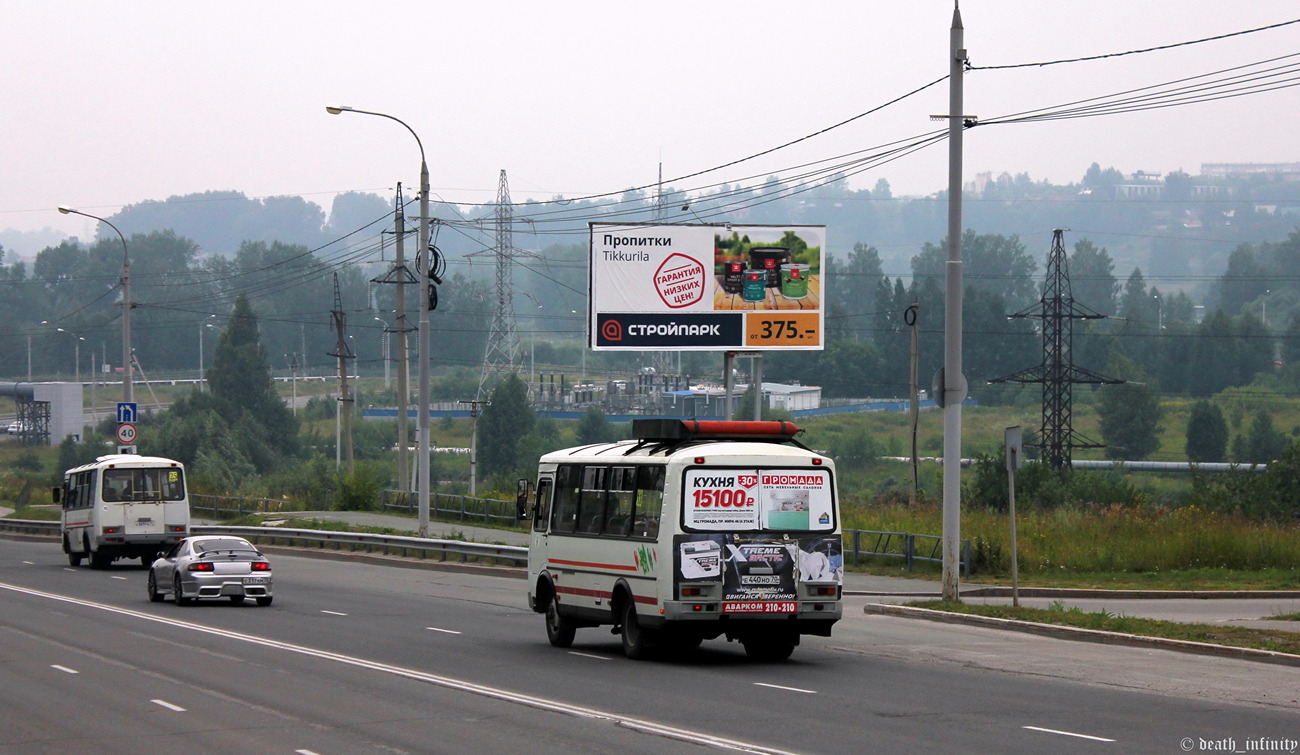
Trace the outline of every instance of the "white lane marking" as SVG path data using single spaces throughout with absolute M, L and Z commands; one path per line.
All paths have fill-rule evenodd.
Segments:
M 160 699 L 152 699 L 150 702 L 154 703 L 160 706 L 176 712 L 186 712 L 186 709 L 182 707 Z
M 427 627 L 428 630 L 443 633 L 458 635 L 462 634 L 461 631 L 445 629 L 436 627 Z
M 23 564 L 28 565 L 34 565 L 34 562 L 28 561 L 22 561 Z
M 79 674 L 79 671 L 60 665 L 56 664 L 52 664 L 51 668 L 62 671 L 69 674 Z
M 66 567 L 64 567 L 63 571 L 74 572 L 78 571 L 77 569 Z
M 122 580 L 126 580 L 129 578 L 122 576 L 112 576 L 113 579 Z
M 338 616 L 348 616 L 348 614 L 334 611 L 326 610 L 322 610 L 319 612 L 326 614 Z
M 816 694 L 816 690 L 811 690 L 773 684 L 765 683 L 754 683 L 754 686 L 759 686 L 807 694 Z
M 603 710 L 576 705 L 467 681 L 266 638 L 202 625 L 190 622 L 46 592 L 0 582 L 0 589 L 94 609 L 106 612 L 289 652 L 392 675 L 519 705 L 581 718 L 604 721 L 633 730 L 679 741 L 762 755 L 796 755 L 792 752 L 719 736 L 714 736 Z
M 307 749 L 300 749 L 293 751 L 298 755 L 319 755 L 315 752 Z
M 581 657 L 600 660 L 610 660 L 609 656 L 603 656 L 597 655 L 574 651 L 569 651 L 569 654 Z
M 1071 732 L 1025 725 L 1024 729 L 1042 732 L 1103 742 L 1114 742 L 1117 740 L 1102 737 Z

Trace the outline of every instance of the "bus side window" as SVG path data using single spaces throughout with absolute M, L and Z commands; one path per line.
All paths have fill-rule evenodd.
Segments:
M 601 466 L 587 466 L 583 471 L 576 532 L 591 534 L 599 534 L 603 529 L 606 516 L 606 500 L 609 468 Z
M 545 531 L 550 520 L 552 482 L 551 478 L 541 478 L 538 482 L 535 495 L 535 505 L 533 515 L 533 529 L 540 532 Z
M 633 528 L 631 533 L 632 537 L 658 538 L 662 508 L 665 471 L 663 467 L 647 465 L 639 468 L 636 486 L 637 487 Z
M 618 537 L 624 537 L 628 534 L 632 521 L 633 505 L 635 496 L 637 467 L 615 467 L 610 470 L 608 485 L 609 492 L 608 515 L 603 534 Z
M 550 530 L 553 532 L 570 533 L 574 531 L 576 522 L 582 469 L 577 465 L 560 465 L 557 471 L 555 495 L 552 509 Z

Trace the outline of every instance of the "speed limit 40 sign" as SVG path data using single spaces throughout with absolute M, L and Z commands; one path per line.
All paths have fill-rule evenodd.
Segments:
M 133 444 L 137 438 L 137 429 L 134 423 L 122 423 L 118 426 L 116 435 L 118 442 L 127 445 Z

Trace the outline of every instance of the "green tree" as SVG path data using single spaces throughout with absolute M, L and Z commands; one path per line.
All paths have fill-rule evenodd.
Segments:
M 1128 380 L 1124 384 L 1103 386 L 1097 404 L 1102 438 L 1112 458 L 1127 460 L 1144 460 L 1159 447 L 1159 421 L 1161 414 L 1158 391 L 1143 372 L 1131 361 L 1117 354 L 1108 371 L 1110 375 Z
M 1288 439 L 1283 433 L 1275 428 L 1271 415 L 1262 410 L 1255 413 L 1248 431 L 1236 437 L 1233 443 L 1233 455 L 1235 461 L 1248 464 L 1269 463 L 1281 456 L 1288 446 Z
M 1227 424 L 1222 412 L 1217 405 L 1205 400 L 1201 400 L 1194 403 L 1191 409 L 1186 432 L 1186 454 L 1192 463 L 1212 462 L 1223 462 L 1226 457 L 1229 433 Z
M 536 415 L 528 403 L 526 386 L 516 375 L 511 374 L 499 382 L 489 396 L 490 403 L 483 411 L 478 421 L 478 458 L 481 474 L 486 477 L 498 472 L 510 473 L 521 469 L 526 461 L 521 454 L 521 442 L 533 428 L 536 421 Z
M 607 420 L 603 411 L 594 406 L 589 408 L 575 426 L 575 434 L 577 443 L 581 445 L 612 442 L 616 439 L 614 426 Z
M 1110 315 L 1116 312 L 1116 294 L 1120 287 L 1114 275 L 1114 263 L 1106 249 L 1097 247 L 1089 239 L 1082 239 L 1075 243 L 1073 251 L 1069 259 L 1069 268 L 1072 293 L 1075 301 L 1100 314 Z

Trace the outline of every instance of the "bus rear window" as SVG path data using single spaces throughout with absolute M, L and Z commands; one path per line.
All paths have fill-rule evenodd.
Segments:
M 833 491 L 830 471 L 823 469 L 729 469 L 696 467 L 686 470 L 683 486 L 683 526 L 689 530 L 741 532 L 748 531 L 802 532 L 829 532 L 835 529 Z
M 106 502 L 157 501 L 180 501 L 185 499 L 185 491 L 182 471 L 178 468 L 127 468 L 107 468 L 103 474 L 102 498 Z

